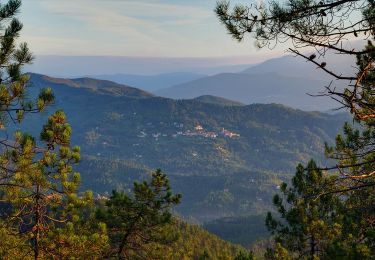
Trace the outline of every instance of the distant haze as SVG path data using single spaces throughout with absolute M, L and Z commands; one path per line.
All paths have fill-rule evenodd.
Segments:
M 238 57 L 197 58 L 180 58 L 146 57 L 125 57 L 103 56 L 66 56 L 44 55 L 38 55 L 31 66 L 27 66 L 26 69 L 29 72 L 47 74 L 47 75 L 65 77 L 74 77 L 87 75 L 124 74 L 150 75 L 157 74 L 179 72 L 185 72 L 203 74 L 213 74 L 225 72 L 238 72 L 247 68 L 252 65 L 268 59 L 268 55 L 261 57 L 252 56 Z
M 317 95 L 322 92 L 328 84 L 340 88 L 346 87 L 346 83 L 335 79 L 304 59 L 288 55 L 277 58 L 267 59 L 263 62 L 256 63 L 257 59 L 250 57 L 187 58 L 120 57 L 100 56 L 38 56 L 35 62 L 32 66 L 27 67 L 27 71 L 51 76 L 67 78 L 80 78 L 85 77 L 108 80 L 141 89 L 159 96 L 177 99 L 191 99 L 208 95 L 240 102 L 244 104 L 261 103 L 276 103 L 308 111 L 314 110 L 325 111 L 338 107 L 338 103 L 328 98 L 313 98 L 307 94 Z M 324 57 L 316 58 L 316 63 L 327 62 L 326 68 L 344 76 L 354 75 L 353 61 L 344 56 L 335 56 L 328 54 Z
M 341 81 L 337 81 L 311 63 L 307 62 L 303 59 L 290 56 L 284 56 L 284 57 L 268 60 L 258 65 L 252 66 L 239 73 L 222 73 L 207 77 L 202 78 L 167 88 L 159 90 L 153 93 L 162 96 L 177 99 L 189 99 L 198 97 L 204 95 L 212 95 L 241 102 L 245 104 L 258 103 L 277 103 L 304 110 L 315 110 L 324 111 L 339 107 L 338 103 L 327 97 L 321 98 L 308 96 L 308 94 L 316 95 L 325 90 L 325 86 L 329 84 L 338 88 L 344 88 L 346 83 Z M 353 63 L 345 57 L 341 57 L 334 59 L 328 55 L 327 60 L 327 68 L 345 76 L 354 74 L 353 68 L 349 65 Z

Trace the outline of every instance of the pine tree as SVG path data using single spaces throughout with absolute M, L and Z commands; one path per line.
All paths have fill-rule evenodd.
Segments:
M 244 252 L 240 252 L 239 254 L 235 256 L 234 260 L 254 260 L 256 259 L 253 253 L 251 251 L 250 253 Z
M 77 189 L 80 182 L 80 175 L 73 171 L 72 165 L 80 160 L 80 151 L 79 147 L 70 148 L 71 129 L 66 120 L 65 114 L 60 110 L 49 117 L 47 124 L 43 128 L 41 139 L 46 147 L 38 147 L 34 138 L 27 134 L 16 132 L 15 141 L 12 145 L 13 149 L 8 149 L 0 158 L 0 164 L 7 167 L 6 184 L 2 186 L 2 200 L 10 206 L 9 212 L 3 216 L 8 228 L 20 236 L 28 237 L 34 253 L 34 258 L 38 259 L 45 253 L 43 247 L 43 240 L 51 230 L 57 226 L 62 226 L 75 221 L 77 208 L 80 199 L 77 195 Z
M 0 216 L 0 259 L 85 259 L 101 259 L 113 253 L 121 258 L 130 252 L 137 255 L 144 244 L 170 240 L 164 229 L 166 224 L 170 223 L 172 219 L 169 207 L 180 202 L 180 196 L 171 194 L 168 178 L 159 171 L 153 174 L 151 182 L 135 183 L 134 196 L 129 196 L 121 192 L 115 192 L 106 205 L 106 210 L 96 214 L 94 197 L 89 191 L 79 197 L 77 192 L 81 176 L 73 170 L 73 165 L 80 160 L 80 147 L 70 147 L 71 129 L 62 110 L 50 116 L 40 135 L 40 140 L 20 131 L 14 133 L 14 140 L 9 140 L 7 132 L 0 142 L 3 147 L 0 157 L 0 206 L 2 210 Z M 50 88 L 42 89 L 36 100 L 28 99 L 27 94 L 29 76 L 22 74 L 23 65 L 32 63 L 33 58 L 26 43 L 15 46 L 23 25 L 15 17 L 21 7 L 21 0 L 10 0 L 5 4 L 0 5 L 0 127 L 5 128 L 9 122 L 16 124 L 20 123 L 28 113 L 38 113 L 54 102 L 54 96 Z M 109 247 L 109 239 L 106 224 L 97 221 L 96 215 L 101 215 L 108 225 L 111 232 L 110 240 L 112 248 Z M 117 238 L 121 239 L 118 244 Z
M 362 259 L 369 258 L 375 251 L 375 225 L 372 223 L 375 216 L 375 175 L 368 174 L 374 171 L 375 154 L 373 150 L 373 143 L 375 139 L 375 127 L 369 126 L 363 131 L 354 128 L 349 124 L 345 124 L 343 134 L 339 134 L 336 139 L 336 143 L 334 147 L 326 145 L 326 155 L 330 158 L 337 160 L 339 172 L 342 177 L 338 180 L 335 188 L 331 191 L 324 190 L 320 195 L 331 194 L 339 194 L 345 203 L 345 207 L 343 211 L 343 228 L 340 240 L 333 244 L 329 250 L 331 255 L 335 255 L 337 258 L 358 259 Z
M 63 225 L 54 225 L 49 231 L 43 242 L 44 258 L 51 259 L 103 259 L 109 248 L 109 239 L 106 225 L 96 219 L 95 211 L 97 206 L 97 200 L 94 199 L 92 192 L 87 191 L 71 206 L 74 213 L 70 215 L 70 220 Z
M 42 89 L 36 100 L 31 100 L 27 98 L 26 93 L 28 86 L 29 75 L 22 74 L 22 68 L 25 64 L 29 64 L 33 61 L 33 57 L 26 43 L 22 43 L 17 46 L 16 43 L 23 26 L 16 17 L 21 5 L 21 0 L 10 0 L 5 4 L 0 4 L 0 128 L 5 128 L 9 122 L 18 123 L 24 119 L 25 114 L 38 112 L 44 110 L 46 106 L 50 104 L 54 101 L 54 97 L 50 88 Z M 0 143 L 4 146 L 10 145 L 3 139 Z
M 343 84 L 346 88 L 335 88 L 329 84 L 324 94 L 338 101 L 340 105 L 348 109 L 352 114 L 355 121 L 363 126 L 365 130 L 366 139 L 357 139 L 356 147 L 350 150 L 358 153 L 356 157 L 361 160 L 361 164 L 366 165 L 361 172 L 344 171 L 357 164 L 344 164 L 340 162 L 335 169 L 340 171 L 344 177 L 358 179 L 369 179 L 375 185 L 371 177 L 375 174 L 374 151 L 375 94 L 374 85 L 374 69 L 375 49 L 371 41 L 375 36 L 375 4 L 374 0 L 358 1 L 345 0 L 341 1 L 316 1 L 312 0 L 302 1 L 289 0 L 283 4 L 273 1 L 267 4 L 263 3 L 249 6 L 236 5 L 231 10 L 229 1 L 222 1 L 217 4 L 216 12 L 220 20 L 226 27 L 228 31 L 235 39 L 242 41 L 247 34 L 253 36 L 259 48 L 274 46 L 281 42 L 286 42 L 290 43 L 289 51 L 305 59 L 314 65 L 312 69 L 317 67 L 330 75 Z M 352 75 L 344 75 L 329 68 L 329 61 L 324 60 L 326 53 L 350 56 L 357 60 L 357 64 L 347 64 L 351 67 L 355 67 L 357 72 Z M 368 41 L 367 45 L 355 48 L 351 47 L 350 41 L 352 37 Z M 311 47 L 315 49 L 315 53 L 308 55 L 302 51 L 306 47 Z
M 342 207 L 341 202 L 337 197 L 332 194 L 324 196 L 320 196 L 321 190 L 332 190 L 336 180 L 335 176 L 327 176 L 319 169 L 314 161 L 310 161 L 305 169 L 301 164 L 297 168 L 296 174 L 292 181 L 292 186 L 290 187 L 285 183 L 280 187 L 284 197 L 275 194 L 274 203 L 281 218 L 274 218 L 271 213 L 268 213 L 266 221 L 267 226 L 271 232 L 275 235 L 275 243 L 277 243 L 279 248 L 268 254 L 274 257 L 284 248 L 288 251 L 289 257 L 296 259 L 315 259 L 322 258 L 325 254 L 326 249 L 336 237 L 340 234 L 342 229 L 341 220 L 339 213 Z
M 162 244 L 174 241 L 174 236 L 168 232 L 165 232 L 167 225 L 172 222 L 172 215 L 170 211 L 171 207 L 179 203 L 182 195 L 176 194 L 172 194 L 167 176 L 158 170 L 152 174 L 152 180 L 134 184 L 133 194 L 129 195 L 124 192 L 113 191 L 112 195 L 105 204 L 105 207 L 99 209 L 96 217 L 106 223 L 109 231 L 111 248 L 108 253 L 107 257 L 116 256 L 121 259 L 134 259 L 141 256 L 147 255 L 147 245 L 154 243 Z
M 312 0 L 302 1 L 289 0 L 282 3 L 274 1 L 246 6 L 236 4 L 232 10 L 228 1 L 222 1 L 217 4 L 216 12 L 220 20 L 235 39 L 242 41 L 248 33 L 255 38 L 258 47 L 272 47 L 281 42 L 289 42 L 290 46 L 289 51 L 297 56 L 302 57 L 318 68 L 329 74 L 345 87 L 337 89 L 330 84 L 326 87 L 324 94 L 339 102 L 340 106 L 348 109 L 353 116 L 353 120 L 360 126 L 355 128 L 349 124 L 344 125 L 344 133 L 337 136 L 335 147 L 326 146 L 326 153 L 329 158 L 336 160 L 336 165 L 329 167 L 320 167 L 322 171 L 329 172 L 331 177 L 337 176 L 335 182 L 327 188 L 318 186 L 312 182 L 307 182 L 311 190 L 305 190 L 306 196 L 310 191 L 315 197 L 315 201 L 319 202 L 322 198 L 336 196 L 342 204 L 342 209 L 336 214 L 341 216 L 340 221 L 336 219 L 341 227 L 340 234 L 332 241 L 328 233 L 323 237 L 330 243 L 325 243 L 322 255 L 326 254 L 333 258 L 348 259 L 366 259 L 375 253 L 374 225 L 375 211 L 375 104 L 374 72 L 375 50 L 372 42 L 375 37 L 375 1 L 371 0 L 361 1 L 346 0 L 342 1 L 316 1 Z M 288 238 L 295 243 L 301 235 L 289 231 L 294 224 L 308 224 L 288 220 L 287 209 L 282 207 L 281 201 L 276 199 L 276 206 L 287 223 L 285 227 L 280 223 L 268 217 L 268 225 L 275 233 L 277 238 L 273 254 L 276 258 L 287 259 L 291 258 L 296 251 L 300 252 L 300 248 L 293 248 L 284 240 Z M 329 61 L 325 60 L 327 53 L 350 56 L 357 60 L 356 64 L 347 64 L 357 70 L 353 75 L 343 75 L 329 67 Z M 353 48 L 350 42 L 355 38 L 363 40 L 367 45 Z M 314 53 L 307 54 L 303 51 L 306 46 L 314 48 Z M 299 209 L 293 200 L 287 199 L 292 209 Z M 330 209 L 323 209 L 322 214 L 330 214 Z M 299 171 L 309 171 L 309 167 L 303 168 Z M 331 225 L 330 230 L 335 234 L 335 229 Z M 301 207 L 299 213 L 305 213 Z M 283 237 L 286 231 L 288 235 Z
M 21 0 L 10 0 L 5 4 L 0 4 L 0 128 L 4 129 L 10 122 L 16 124 L 20 123 L 28 113 L 36 113 L 42 111 L 50 104 L 54 102 L 54 96 L 50 88 L 45 88 L 41 90 L 39 96 L 34 100 L 27 98 L 27 92 L 29 76 L 22 73 L 22 67 L 26 64 L 30 64 L 34 58 L 30 52 L 26 43 L 22 43 L 17 47 L 16 42 L 22 29 L 22 25 L 16 17 L 21 5 Z M 0 146 L 2 150 L 10 149 L 14 149 L 13 141 L 8 139 L 9 134 L 5 131 L 1 131 Z M 7 176 L 10 170 L 4 164 L 0 164 L 0 182 L 1 186 L 7 185 Z

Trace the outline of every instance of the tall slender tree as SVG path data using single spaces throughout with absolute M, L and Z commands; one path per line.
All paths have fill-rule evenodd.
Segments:
M 9 0 L 6 4 L 0 3 L 0 128 L 4 130 L 0 134 L 0 148 L 2 152 L 15 149 L 15 142 L 9 139 L 9 134 L 6 128 L 9 123 L 19 124 L 28 113 L 36 113 L 42 111 L 50 104 L 54 102 L 54 96 L 50 88 L 41 89 L 39 96 L 35 99 L 28 98 L 27 94 L 29 75 L 23 74 L 22 69 L 24 65 L 32 63 L 33 57 L 26 43 L 16 44 L 23 26 L 16 17 L 21 7 L 21 0 Z M 12 170 L 7 168 L 7 164 L 0 164 L 0 186 L 8 185 Z

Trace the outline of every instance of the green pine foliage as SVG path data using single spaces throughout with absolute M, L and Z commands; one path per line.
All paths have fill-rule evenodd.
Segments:
M 91 259 L 97 258 L 109 242 L 104 224 L 95 224 L 92 207 L 94 203 L 92 194 L 88 192 L 82 195 L 77 195 L 77 190 L 80 183 L 80 175 L 74 171 L 72 166 L 80 160 L 80 147 L 70 147 L 71 129 L 62 110 L 52 114 L 43 128 L 39 140 L 19 130 L 14 133 L 13 139 L 9 139 L 7 131 L 22 122 L 26 114 L 42 112 L 49 105 L 54 102 L 54 95 L 50 88 L 42 88 L 38 96 L 34 99 L 30 99 L 28 94 L 29 76 L 21 73 L 23 66 L 32 62 L 33 58 L 26 43 L 17 44 L 22 25 L 16 18 L 21 5 L 21 0 L 11 0 L 0 4 L 0 63 L 1 67 L 0 88 L 0 127 L 5 129 L 2 134 L 0 161 L 0 196 L 1 200 L 0 245 L 0 259 L 59 259 L 87 257 Z
M 275 236 L 274 247 L 268 251 L 267 257 L 274 259 L 372 259 L 375 251 L 374 227 L 375 207 L 375 129 L 374 60 L 375 56 L 374 39 L 374 26 L 375 2 L 371 0 L 365 1 L 290 1 L 284 2 L 273 1 L 250 6 L 236 5 L 231 9 L 228 1 L 218 2 L 216 13 L 231 35 L 239 41 L 243 40 L 246 34 L 251 34 L 260 48 L 290 40 L 292 53 L 304 58 L 342 83 L 346 87 L 327 86 L 323 95 L 329 96 L 336 100 L 345 108 L 349 110 L 358 126 L 354 127 L 350 124 L 345 124 L 343 134 L 339 134 L 333 147 L 326 145 L 326 155 L 336 163 L 335 167 L 320 169 L 312 162 L 305 168 L 300 165 L 289 189 L 285 183 L 282 187 L 283 198 L 276 196 L 274 202 L 279 214 L 278 219 L 269 214 L 267 218 L 267 226 Z M 355 75 L 343 75 L 329 67 L 326 54 L 332 52 L 356 58 Z M 368 43 L 363 47 L 349 47 L 349 40 L 354 37 L 364 40 Z M 300 50 L 307 46 L 313 47 L 316 52 L 309 55 Z
M 343 227 L 341 222 L 342 218 L 340 212 L 342 205 L 340 200 L 333 193 L 325 196 L 321 196 L 322 188 L 326 191 L 332 190 L 336 180 L 336 176 L 327 176 L 319 169 L 314 161 L 310 161 L 305 169 L 302 165 L 298 165 L 296 174 L 292 181 L 291 187 L 284 183 L 281 187 L 282 197 L 275 195 L 274 202 L 280 217 L 274 218 L 270 212 L 266 219 L 266 225 L 275 237 L 275 243 L 281 248 L 276 248 L 268 253 L 270 258 L 277 259 L 278 250 L 284 248 L 290 252 L 289 257 L 297 259 L 318 259 L 326 257 L 325 253 L 328 247 L 336 237 L 340 235 Z
M 7 168 L 7 173 L 2 184 L 2 201 L 11 206 L 10 211 L 4 214 L 6 227 L 29 242 L 25 246 L 30 246 L 34 252 L 34 257 L 38 258 L 47 252 L 44 240 L 47 235 L 56 225 L 61 226 L 74 222 L 77 218 L 78 204 L 80 199 L 77 195 L 77 190 L 80 180 L 79 174 L 73 171 L 72 165 L 80 160 L 79 147 L 70 148 L 70 136 L 71 130 L 62 111 L 58 111 L 50 117 L 41 134 L 44 147 L 37 146 L 37 142 L 29 135 L 16 131 L 12 148 L 8 148 L 0 157 L 1 165 Z
M 150 182 L 145 181 L 140 183 L 135 182 L 132 195 L 129 195 L 124 192 L 113 191 L 111 197 L 105 202 L 105 206 L 97 210 L 97 218 L 107 224 L 109 232 L 111 248 L 107 257 L 131 258 L 148 254 L 144 247 L 151 243 L 170 243 L 175 238 L 170 236 L 169 232 L 165 233 L 163 229 L 172 221 L 172 215 L 170 210 L 173 205 L 177 205 L 180 201 L 181 195 L 172 193 L 167 176 L 160 171 L 162 170 L 157 170 L 152 175 Z
M 29 76 L 22 73 L 22 67 L 26 64 L 31 64 L 33 57 L 26 43 L 16 44 L 23 26 L 16 17 L 19 11 L 21 4 L 21 0 L 10 0 L 0 6 L 0 66 L 1 70 L 0 77 L 0 127 L 4 129 L 9 122 L 20 123 L 24 118 L 25 114 L 39 112 L 43 110 L 54 101 L 54 96 L 50 88 L 43 88 L 38 96 L 34 101 L 26 98 Z
M 185 260 L 192 259 L 208 259 L 212 260 L 216 259 L 225 260 L 234 260 L 237 255 L 242 256 L 246 256 L 250 253 L 244 248 L 238 245 L 235 245 L 223 240 L 201 228 L 200 226 L 188 224 L 180 221 L 175 220 L 170 227 L 172 233 L 176 235 L 177 239 L 170 245 L 151 245 L 152 250 L 150 250 L 152 256 L 158 259 L 181 259 Z
M 39 139 L 21 131 L 15 131 L 13 140 L 1 141 L 0 168 L 0 237 L 0 259 L 7 259 L 211 259 L 228 259 L 244 260 L 255 259 L 254 253 L 224 241 L 197 226 L 187 224 L 172 217 L 172 209 L 180 203 L 181 196 L 172 192 L 168 177 L 159 170 L 152 173 L 149 180 L 134 183 L 132 190 L 129 186 L 121 187 L 108 198 L 102 197 L 95 199 L 92 192 L 79 192 L 81 177 L 72 167 L 81 160 L 80 147 L 71 147 L 72 130 L 63 111 L 59 110 L 51 115 L 42 129 Z M 272 234 L 273 245 L 264 255 L 269 259 L 372 259 L 375 251 L 374 207 L 375 203 L 374 107 L 373 64 L 375 49 L 370 41 L 363 51 L 346 50 L 329 40 L 335 33 L 344 36 L 351 32 L 358 38 L 358 30 L 370 33 L 374 38 L 374 2 L 370 0 L 361 5 L 363 22 L 347 28 L 334 28 L 325 17 L 352 10 L 351 1 L 291 1 L 285 6 L 272 1 L 267 9 L 263 4 L 256 9 L 260 16 L 253 15 L 250 8 L 239 5 L 229 12 L 229 2 L 219 2 L 216 12 L 231 34 L 240 41 L 248 31 L 254 33 L 260 47 L 280 39 L 292 39 L 295 47 L 307 45 L 331 49 L 357 57 L 358 75 L 349 79 L 357 81 L 342 92 L 336 92 L 328 87 L 328 95 L 340 98 L 340 102 L 350 110 L 360 129 L 345 124 L 343 135 L 337 135 L 335 147 L 326 146 L 326 156 L 338 162 L 336 167 L 321 169 L 311 160 L 306 167 L 299 165 L 291 184 L 281 184 L 281 195 L 276 195 L 273 202 L 278 216 L 269 212 L 265 222 Z M 31 62 L 33 58 L 26 44 L 15 45 L 23 25 L 15 18 L 21 4 L 21 0 L 11 0 L 0 6 L 0 105 L 0 127 L 5 128 L 10 121 L 19 125 L 27 113 L 40 112 L 55 100 L 51 89 L 42 89 L 37 98 L 32 100 L 26 98 L 28 76 L 22 74 L 22 66 Z M 207 113 L 198 113 L 200 121 L 208 122 L 213 129 L 221 127 L 220 122 L 227 117 L 242 121 L 239 112 L 250 112 L 257 116 L 263 106 L 242 106 L 230 107 L 196 102 L 174 102 L 151 97 L 134 89 L 123 89 L 110 85 L 108 89 L 95 88 L 96 93 L 108 99 L 126 96 L 132 108 L 144 105 L 145 100 L 168 112 L 173 111 L 187 126 L 197 124 L 188 107 L 203 105 Z M 256 123 L 250 120 L 235 130 L 252 129 L 245 137 L 264 130 L 261 126 L 267 125 L 268 136 L 276 135 L 284 144 L 276 144 L 266 138 L 256 145 L 272 147 L 267 156 L 255 155 L 257 167 L 263 167 L 277 158 L 281 161 L 290 157 L 281 157 L 277 151 L 284 147 L 286 154 L 300 137 L 311 137 L 309 143 L 320 145 L 309 131 L 297 132 L 293 142 L 290 133 L 283 133 L 260 118 Z M 248 165 L 238 166 L 242 159 L 230 151 L 247 146 L 240 142 L 227 143 L 224 138 L 214 143 L 200 138 L 196 148 L 212 147 L 221 156 L 202 156 L 200 172 L 209 161 L 223 172 L 230 170 L 243 173 Z M 197 205 L 205 208 L 207 216 L 213 208 L 228 209 L 236 202 L 236 190 L 227 188 L 235 179 L 228 174 L 223 189 L 212 191 Z M 305 114 L 293 110 L 276 117 L 272 112 L 275 106 L 271 106 L 270 115 L 281 126 L 289 125 L 284 121 L 291 113 L 305 123 Z M 106 120 L 123 124 L 124 117 L 136 115 L 130 108 L 127 115 L 117 111 L 103 111 Z M 94 154 L 100 136 L 96 128 L 85 132 L 85 137 Z M 186 166 L 187 160 L 173 159 L 175 170 L 184 167 L 187 172 L 193 165 L 198 165 L 194 159 Z M 291 166 L 289 160 L 274 167 L 280 174 Z M 302 151 L 294 160 L 305 160 L 308 149 L 302 145 Z M 325 62 L 318 64 L 312 54 L 308 59 L 336 77 L 334 73 L 327 71 Z M 225 168 L 218 167 L 223 159 L 233 158 L 233 162 Z M 210 112 L 220 115 L 215 120 L 209 117 Z M 135 170 L 140 171 L 146 168 L 133 164 Z M 109 128 L 105 131 L 118 133 L 118 129 Z M 160 153 L 161 146 L 157 145 L 154 154 Z M 122 167 L 122 163 L 112 162 L 112 166 Z M 157 121 L 164 127 L 164 122 L 156 116 Z M 336 20 L 343 21 L 343 16 L 337 15 Z M 298 55 L 305 56 L 295 50 L 291 50 Z M 136 118 L 140 125 L 143 118 Z M 177 117 L 169 117 L 171 123 Z M 87 84 L 86 79 L 79 84 Z
M 297 171 L 290 188 L 286 183 L 282 185 L 281 190 L 284 196 L 275 195 L 274 202 L 279 214 L 275 218 L 270 212 L 267 216 L 266 225 L 274 236 L 275 247 L 269 249 L 266 255 L 267 259 L 304 259 L 371 259 L 374 251 L 374 230 L 370 222 L 373 216 L 374 194 L 373 189 L 365 189 L 361 191 L 348 191 L 343 184 L 340 176 L 324 173 L 317 166 L 312 160 L 305 169 L 302 165 L 297 166 Z M 342 196 L 337 196 L 338 192 Z

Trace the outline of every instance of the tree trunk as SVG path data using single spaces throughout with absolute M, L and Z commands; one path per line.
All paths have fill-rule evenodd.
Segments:
M 310 259 L 313 260 L 314 260 L 315 250 L 315 239 L 314 235 L 312 235 L 310 243 Z
M 33 234 L 34 232 L 34 259 L 37 260 L 39 259 L 40 250 L 39 247 L 40 238 L 41 220 L 41 214 L 40 197 L 40 187 L 41 186 L 37 185 L 35 197 L 35 209 L 34 207 L 35 213 L 34 212 L 35 220 L 35 224 L 33 230 L 34 228 Z

